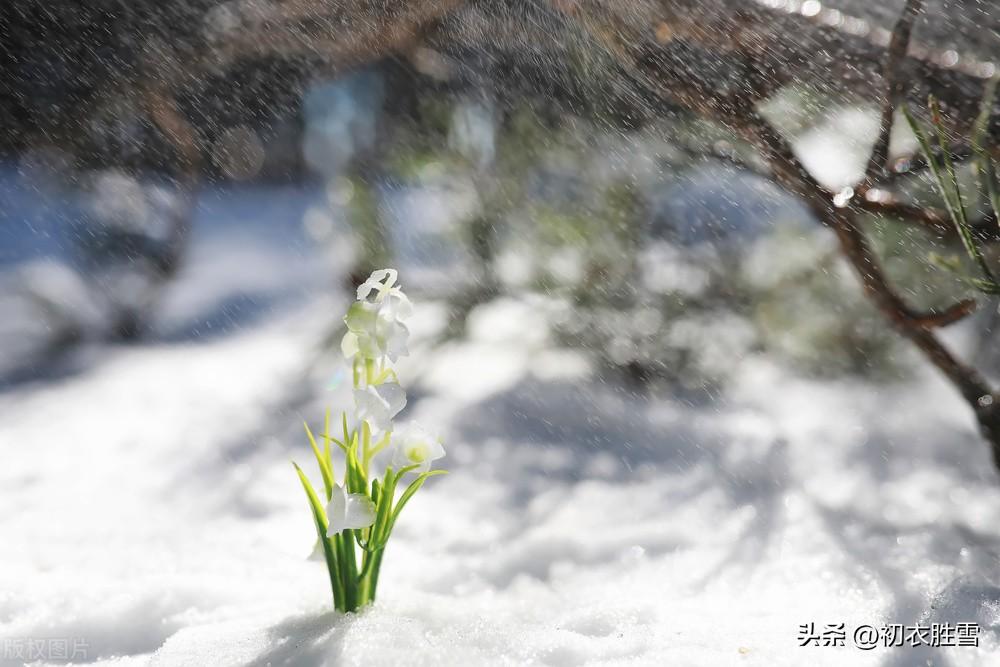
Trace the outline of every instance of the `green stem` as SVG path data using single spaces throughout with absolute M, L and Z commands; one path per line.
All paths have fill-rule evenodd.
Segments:
M 324 553 L 326 561 L 333 594 L 335 610 L 346 611 L 346 603 L 343 583 L 340 578 L 340 570 L 336 553 L 336 545 L 331 538 L 323 537 L 324 547 Z
M 370 576 L 373 560 L 366 551 L 363 568 L 359 576 L 358 596 L 359 600 L 359 606 L 364 606 L 372 602 L 371 593 L 371 585 Z
M 381 562 L 384 550 L 383 547 L 373 554 L 373 561 L 372 570 L 369 576 L 367 595 L 369 602 L 374 602 L 376 598 L 378 580 Z
M 354 530 L 347 530 L 345 533 L 345 549 L 348 555 L 348 566 L 352 582 L 353 595 L 354 595 L 355 610 L 363 606 L 365 602 L 364 598 L 360 595 L 358 571 L 356 559 L 355 540 Z
M 357 605 L 356 596 L 356 578 L 355 569 L 353 561 L 353 549 L 346 542 L 346 533 L 350 531 L 345 531 L 335 537 L 340 568 L 339 569 L 340 580 L 344 589 L 344 611 L 354 611 Z

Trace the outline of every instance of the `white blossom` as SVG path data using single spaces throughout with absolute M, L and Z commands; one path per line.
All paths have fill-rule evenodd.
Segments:
M 375 505 L 365 494 L 350 494 L 341 486 L 334 484 L 332 490 L 331 498 L 326 507 L 328 522 L 327 537 L 332 537 L 346 529 L 357 529 L 369 527 L 374 523 L 376 516 Z
M 405 392 L 399 384 L 394 382 L 388 382 L 377 385 L 369 385 L 355 390 L 354 395 L 356 407 L 356 415 L 359 420 L 367 421 L 375 431 L 387 431 L 392 429 L 392 419 L 406 406 L 406 397 Z
M 392 361 L 408 354 L 407 343 L 409 332 L 403 321 L 412 314 L 412 304 L 399 287 L 395 285 L 397 273 L 394 269 L 383 269 L 374 272 L 357 290 L 357 300 L 349 309 L 344 319 L 348 329 L 341 343 L 342 353 L 350 359 L 356 356 L 373 360 L 386 356 Z
M 445 456 L 445 450 L 438 437 L 417 423 L 411 423 L 400 426 L 392 435 L 392 466 L 397 469 L 414 465 L 419 465 L 418 472 L 427 472 L 430 468 L 432 462 Z
M 395 285 L 398 274 L 395 269 L 381 269 L 373 272 L 368 279 L 357 288 L 357 301 L 378 305 L 381 310 L 385 310 L 388 316 L 395 320 L 402 320 L 408 318 L 412 313 L 412 305 L 408 298 L 402 291 L 400 287 Z
M 375 304 L 359 300 L 351 306 L 345 318 L 348 330 L 341 342 L 342 353 L 349 359 L 359 354 L 364 359 L 377 359 L 386 355 L 393 361 L 408 354 L 407 343 L 409 333 L 408 329 L 403 323 Z

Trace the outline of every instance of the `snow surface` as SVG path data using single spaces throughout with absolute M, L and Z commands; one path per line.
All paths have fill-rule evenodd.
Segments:
M 86 641 L 87 661 L 109 665 L 475 665 L 479 664 L 602 665 L 994 665 L 1000 658 L 1000 484 L 966 409 L 941 380 L 929 374 L 895 386 L 800 378 L 764 359 L 747 358 L 725 396 L 710 400 L 660 391 L 636 392 L 603 375 L 585 356 L 555 347 L 546 329 L 547 302 L 526 297 L 497 300 L 472 312 L 465 337 L 440 343 L 444 306 L 420 301 L 412 355 L 400 372 L 412 390 L 406 414 L 445 430 L 450 475 L 432 480 L 408 507 L 386 554 L 377 606 L 355 616 L 332 613 L 323 563 L 307 558 L 315 539 L 309 513 L 289 460 L 310 461 L 300 423 L 346 403 L 343 375 L 322 345 L 343 305 L 336 270 L 293 224 L 252 224 L 273 217 L 302 221 L 301 193 L 279 193 L 271 209 L 238 193 L 208 194 L 201 204 L 193 253 L 168 298 L 155 335 L 142 343 L 103 347 L 62 375 L 6 387 L 0 395 L 0 639 L 55 638 Z M 909 649 L 799 648 L 798 625 L 963 622 L 982 625 L 980 648 Z M 221 216 L 236 222 L 205 233 L 205 220 Z

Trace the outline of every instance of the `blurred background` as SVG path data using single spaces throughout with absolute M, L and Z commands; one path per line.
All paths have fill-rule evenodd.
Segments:
M 448 303 L 451 335 L 461 331 L 470 308 L 505 294 L 543 293 L 562 309 L 555 329 L 560 341 L 641 382 L 656 377 L 691 387 L 709 388 L 747 353 L 773 354 L 808 373 L 900 376 L 893 335 L 865 304 L 830 235 L 820 230 L 807 207 L 769 181 L 751 151 L 723 128 L 676 108 L 656 109 L 622 82 L 623 75 L 541 4 L 478 2 L 409 51 L 353 66 L 291 45 L 221 60 L 195 74 L 169 77 L 195 46 L 225 49 L 227 36 L 269 19 L 283 4 L 248 1 L 134 5 L 17 2 L 4 9 L 2 226 L 3 320 L 0 370 L 9 381 L 57 371 L 82 343 L 199 335 L 235 326 L 279 305 L 275 291 L 307 293 L 301 258 L 325 262 L 336 278 L 322 288 L 343 291 L 380 265 L 399 266 L 410 288 Z M 835 192 L 857 181 L 878 130 L 877 100 L 808 82 L 784 87 L 767 102 L 766 113 L 789 137 L 818 180 Z M 881 217 L 871 222 L 892 274 L 917 303 L 950 294 L 949 278 L 923 261 L 922 237 Z M 989 54 L 992 32 L 972 26 L 995 19 L 985 8 L 943 5 L 932 10 L 947 21 L 920 21 L 917 33 L 946 58 Z M 856 32 L 891 28 L 899 7 L 808 3 L 773 7 L 774 12 L 840 21 Z M 195 268 L 203 239 L 212 239 L 213 269 L 228 287 L 200 286 L 197 306 L 173 289 L 177 276 Z M 272 279 L 239 252 L 252 239 L 282 257 Z M 156 95 L 164 94 L 184 128 L 181 142 L 157 116 Z M 910 158 L 917 147 L 909 132 L 898 131 L 893 154 Z M 472 43 L 474 28 L 496 24 L 496 35 Z M 929 183 L 917 180 L 905 187 L 932 198 Z M 718 76 L 722 64 L 706 62 L 701 76 Z M 531 39 L 547 29 L 555 36 L 547 45 Z
M 118 3 L 14 0 L 0 8 L 0 447 L 12 514 L 0 520 L 27 539 L 11 550 L 10 592 L 0 605 L 0 619 L 15 636 L 84 636 L 92 658 L 154 655 L 187 627 L 232 619 L 222 607 L 255 604 L 223 573 L 229 546 L 183 541 L 184 558 L 130 523 L 140 519 L 100 489 L 113 483 L 176 534 L 188 521 L 288 558 L 308 553 L 306 516 L 286 459 L 306 451 L 297 429 L 345 399 L 339 350 L 343 308 L 370 270 L 393 266 L 418 309 L 413 354 L 403 367 L 414 414 L 441 422 L 452 443 L 452 476 L 421 507 L 455 517 L 436 548 L 415 527 L 399 554 L 457 554 L 454 577 L 413 573 L 413 590 L 475 599 L 486 591 L 549 605 L 545 590 L 584 590 L 603 568 L 669 567 L 671 585 L 714 609 L 759 560 L 765 588 L 733 590 L 792 606 L 780 632 L 761 620 L 771 661 L 794 639 L 794 622 L 820 621 L 786 600 L 780 555 L 821 556 L 830 575 L 815 597 L 847 617 L 908 621 L 927 619 L 934 600 L 955 600 L 955 618 L 997 627 L 991 615 L 999 501 L 986 449 L 962 405 L 865 297 L 834 236 L 799 197 L 778 185 L 757 153 L 728 128 L 643 90 L 639 77 L 583 35 L 576 21 L 585 10 L 612 26 L 644 20 L 647 2 L 428 2 L 417 29 L 410 3 L 311 3 L 252 0 Z M 779 50 L 773 92 L 758 105 L 820 184 L 834 194 L 860 181 L 879 130 L 880 97 L 830 64 L 811 65 Z M 662 3 L 672 18 L 764 16 L 828 31 L 789 38 L 809 50 L 827 34 L 849 34 L 884 46 L 904 3 L 714 0 Z M 992 74 L 1000 12 L 993 4 L 928 2 L 914 29 L 925 59 L 985 79 Z M 928 253 L 960 251 L 894 219 L 869 212 L 859 214 L 898 291 L 923 308 L 969 295 L 963 282 L 926 260 Z M 203 571 L 199 581 L 169 579 L 171 591 L 218 585 L 211 603 L 193 593 L 163 600 L 165 587 L 130 574 L 133 602 L 113 602 L 117 622 L 154 598 L 156 606 L 120 631 L 78 609 L 76 620 L 55 620 L 58 600 L 117 598 L 115 579 L 96 560 L 131 564 L 154 543 L 172 571 Z M 996 297 L 981 297 L 979 311 L 944 336 L 990 378 L 997 372 Z M 69 537 L 43 525 L 77 499 L 92 511 L 69 533 L 87 556 L 79 567 L 50 561 L 46 553 Z M 744 74 L 730 68 L 724 48 L 706 46 L 689 56 L 692 76 L 740 90 Z M 916 140 L 897 122 L 889 152 L 896 164 L 918 162 Z M 351 653 L 343 646 L 258 655 L 298 664 Z M 924 171 L 893 185 L 918 203 L 937 201 L 931 182 Z M 608 624 L 633 630 L 660 618 L 649 601 Z M 316 600 L 268 589 L 270 604 L 293 616 Z M 567 641 L 567 660 L 608 658 L 603 648 Z M 798 541 L 795 531 L 814 519 L 831 544 Z M 914 585 L 909 577 L 931 563 L 952 573 Z M 310 621 L 286 631 L 315 640 L 331 630 Z M 683 22 L 666 20 L 652 31 L 671 45 Z M 678 564 L 708 559 L 715 569 L 679 574 Z M 530 545 L 514 552 L 488 550 L 499 538 Z M 534 656 L 549 654 L 554 639 L 528 641 Z M 386 603 L 397 613 L 415 613 L 403 595 Z M 460 659 L 487 661 L 491 648 L 483 644 Z M 636 502 L 634 524 L 610 508 Z M 54 596 L 42 604 L 17 577 Z M 692 517 L 701 528 L 681 536 L 676 526 Z M 246 569 L 272 573 L 261 554 Z M 143 483 L 120 480 L 138 469 L 150 475 Z M 784 65 L 805 73 L 797 80 L 781 78 Z M 511 592 L 525 575 L 540 587 Z M 900 559 L 870 571 L 885 551 Z M 663 657 L 645 644 L 632 656 Z M 726 545 L 707 538 L 722 524 Z M 527 527 L 513 517 L 531 507 Z

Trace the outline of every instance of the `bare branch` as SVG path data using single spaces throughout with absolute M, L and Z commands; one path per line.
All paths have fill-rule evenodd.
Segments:
M 883 74 L 885 85 L 885 99 L 883 103 L 879 134 L 873 147 L 865 173 L 864 184 L 871 184 L 885 171 L 894 116 L 898 102 L 905 97 L 906 82 L 900 67 L 906 57 L 915 20 L 923 5 L 923 0 L 907 0 L 905 7 L 893 30 Z
M 881 178 L 876 178 L 875 186 L 890 185 L 902 179 L 918 175 L 929 169 L 929 164 L 922 154 L 918 153 L 897 158 L 887 171 Z M 973 157 L 973 151 L 970 145 L 964 144 L 954 144 L 949 148 L 948 155 L 954 164 L 965 162 Z
M 224 36 L 211 53 L 218 65 L 244 58 L 257 58 L 278 54 L 284 57 L 304 56 L 318 58 L 338 67 L 350 66 L 375 60 L 391 52 L 405 50 L 418 41 L 425 26 L 461 4 L 465 0 L 423 0 L 419 2 L 375 3 L 352 0 L 348 2 L 326 3 L 295 0 L 295 2 L 269 3 L 271 10 L 249 30 L 241 30 Z
M 958 360 L 932 332 L 932 328 L 956 321 L 974 310 L 974 304 L 966 300 L 939 312 L 915 315 L 890 287 L 862 232 L 848 209 L 837 208 L 822 198 L 822 190 L 797 159 L 788 143 L 759 115 L 754 115 L 742 126 L 749 139 L 754 139 L 774 167 L 777 179 L 793 190 L 804 193 L 814 212 L 836 232 L 845 256 L 859 273 L 865 290 L 873 301 L 900 333 L 918 347 L 926 356 L 957 388 L 975 413 L 984 436 L 990 441 L 995 464 L 1000 468 L 1000 412 L 997 408 L 996 396 L 987 381 L 973 368 Z
M 862 197 L 852 202 L 852 206 L 859 210 L 892 218 L 905 223 L 911 224 L 941 239 L 949 241 L 959 241 L 958 234 L 946 211 L 902 202 L 887 193 L 884 197 L 877 198 Z M 1000 243 L 1000 228 L 994 215 L 990 214 L 970 224 L 974 239 L 982 243 L 991 244 Z M 868 190 L 869 195 L 876 190 Z
M 945 347 L 932 330 L 959 320 L 973 311 L 976 305 L 967 299 L 944 309 L 921 313 L 910 308 L 891 286 L 852 209 L 836 207 L 829 194 L 804 167 L 787 141 L 754 108 L 753 103 L 760 90 L 740 91 L 736 94 L 721 93 L 703 79 L 683 76 L 669 52 L 665 53 L 661 44 L 637 34 L 634 45 L 626 51 L 630 66 L 642 84 L 663 98 L 681 104 L 693 112 L 722 124 L 755 146 L 768 164 L 777 182 L 802 198 L 821 222 L 832 229 L 837 237 L 843 254 L 858 275 L 866 294 L 900 334 L 912 342 L 956 387 L 975 414 L 982 433 L 990 441 L 995 464 L 1000 468 L 1000 411 L 997 398 L 986 379 L 975 369 L 959 360 Z

